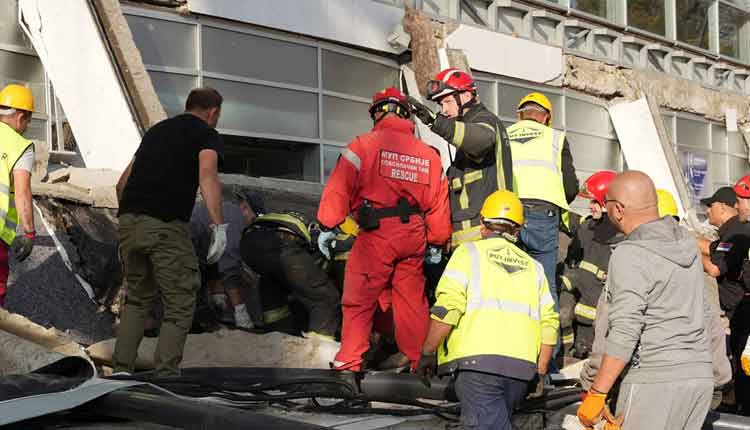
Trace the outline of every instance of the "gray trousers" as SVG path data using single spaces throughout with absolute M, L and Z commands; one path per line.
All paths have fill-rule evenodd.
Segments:
M 631 430 L 655 429 L 664 430 L 700 430 L 707 415 L 712 398 L 714 384 L 712 379 L 691 379 L 687 380 L 665 383 L 639 384 L 631 384 L 623 383 L 620 388 L 615 415 L 624 415 L 622 430 Z

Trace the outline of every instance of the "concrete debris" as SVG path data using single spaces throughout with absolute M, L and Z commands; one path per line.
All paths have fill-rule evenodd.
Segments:
M 110 169 L 91 169 L 70 167 L 56 170 L 48 174 L 46 182 L 33 181 L 32 186 L 32 193 L 37 196 L 45 196 L 74 202 L 89 206 L 116 209 L 118 205 L 115 187 L 121 173 Z
M 82 348 L 69 337 L 55 328 L 45 328 L 33 322 L 22 315 L 11 313 L 4 309 L 0 308 L 0 333 L 4 337 L 0 337 L 0 341 L 8 342 L 14 339 L 8 339 L 8 335 L 25 340 L 44 349 L 66 355 L 87 357 Z M 3 347 L 0 343 L 0 351 L 8 353 L 10 349 Z
M 249 333 L 241 330 L 222 329 L 211 333 L 188 335 L 183 356 L 182 367 L 240 367 L 245 366 L 262 367 L 307 368 L 327 369 L 339 347 L 339 343 L 315 338 L 308 339 L 277 332 L 262 334 Z M 94 362 L 101 365 L 111 365 L 112 356 L 114 349 L 115 339 L 111 339 L 89 346 L 86 350 Z M 146 370 L 154 367 L 153 357 L 157 342 L 157 338 L 144 338 L 140 346 L 136 363 L 138 369 Z

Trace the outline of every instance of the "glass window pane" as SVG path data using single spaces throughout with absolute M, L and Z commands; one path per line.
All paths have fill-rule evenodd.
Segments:
M 750 172 L 750 167 L 746 159 L 737 157 L 730 156 L 728 157 L 729 173 L 729 181 L 733 182 L 746 175 Z
M 399 70 L 381 64 L 350 56 L 330 51 L 323 50 L 322 58 L 323 88 L 332 91 L 369 98 L 376 92 L 391 86 L 399 87 Z
M 354 137 L 371 129 L 373 124 L 368 111 L 369 105 L 364 103 L 355 102 L 333 97 L 323 96 L 323 138 L 349 143 Z
M 570 0 L 570 6 L 573 8 L 595 15 L 605 18 L 607 18 L 607 6 L 608 0 Z
M 324 181 L 327 181 L 329 177 L 337 162 L 339 156 L 343 147 L 332 146 L 328 145 L 323 145 L 324 173 Z
M 318 138 L 318 108 L 317 94 L 207 78 L 204 85 L 212 87 L 219 91 L 224 98 L 222 109 L 222 115 L 219 122 L 219 128 L 252 132 L 270 133 L 313 138 Z
M 677 130 L 676 143 L 679 145 L 685 145 L 702 148 L 710 148 L 707 133 L 707 123 L 681 118 L 677 118 L 676 121 Z
M 665 35 L 665 9 L 664 0 L 628 0 L 627 7 L 627 19 L 628 25 L 660 35 Z
M 714 0 L 677 0 L 676 4 L 677 14 L 677 40 L 705 49 L 709 49 L 708 40 L 709 31 L 708 26 L 708 8 Z
M 441 15 L 448 16 L 449 12 L 450 0 L 423 0 L 423 11 L 437 15 Z
M 712 179 L 713 183 L 729 183 L 727 164 L 727 156 L 724 154 L 711 154 L 711 161 Z
M 291 141 L 235 136 L 223 134 L 225 145 L 225 157 L 226 161 L 222 166 L 222 173 L 236 173 L 259 177 L 263 176 L 267 177 L 316 182 L 320 182 L 320 145 Z M 287 209 L 299 209 L 294 207 L 287 207 Z
M 727 134 L 724 128 L 715 124 L 711 124 L 711 146 L 714 151 L 726 152 L 727 148 Z
M 17 1 L 6 1 L 0 1 L 0 44 L 4 44 L 20 46 L 32 48 L 32 46 L 19 26 L 16 19 L 18 15 Z
M 264 80 L 290 83 L 312 87 L 318 87 L 317 78 L 317 48 L 258 36 L 209 27 L 203 27 L 203 66 L 206 71 L 230 75 L 242 76 Z
M 612 124 L 607 110 L 605 107 L 570 97 L 566 98 L 566 112 L 567 116 L 566 121 L 566 125 L 567 129 L 581 132 L 608 135 L 614 136 L 614 128 Z
M 160 72 L 150 71 L 149 74 L 158 96 L 168 116 L 173 116 L 184 111 L 185 102 L 190 91 L 196 86 L 194 77 Z
M 506 84 L 500 83 L 499 96 L 500 111 L 499 115 L 505 119 L 509 119 L 515 122 L 517 119 L 517 104 L 523 97 L 532 92 L 536 91 L 541 92 L 547 96 L 552 104 L 553 108 L 553 126 L 557 128 L 562 128 L 563 121 L 562 114 L 562 98 L 560 95 L 548 93 L 537 89 L 532 89 Z
M 710 196 L 713 192 L 712 187 L 713 182 L 712 177 L 712 170 L 710 154 L 703 151 L 696 151 L 690 148 L 678 147 L 678 154 L 682 163 L 683 173 L 688 185 L 693 203 L 696 207 L 700 206 L 700 199 Z
M 727 134 L 728 152 L 739 154 L 747 154 L 748 151 L 743 139 L 742 135 L 738 132 L 729 132 Z
M 126 15 L 136 45 L 140 51 L 145 64 L 188 68 L 195 69 L 195 25 L 186 24 L 131 15 Z
M 494 84 L 490 82 L 476 80 L 478 96 L 480 100 L 488 109 L 494 113 L 497 113 L 495 108 L 495 104 L 496 94 L 494 90 Z
M 38 119 L 32 119 L 23 135 L 26 138 L 35 142 L 46 142 L 46 121 Z
M 621 152 L 617 140 L 612 140 L 570 132 L 566 134 L 573 157 L 576 168 L 584 170 L 590 170 L 595 171 L 604 169 L 615 170 L 620 170 L 621 166 Z
M 5 51 L 0 50 L 0 78 L 25 82 L 40 83 L 44 81 L 44 70 L 39 57 Z
M 720 54 L 730 56 L 736 58 L 741 58 L 741 55 L 747 55 L 747 53 L 741 52 L 741 31 L 742 27 L 747 25 L 749 14 L 733 7 L 719 3 L 719 16 Z

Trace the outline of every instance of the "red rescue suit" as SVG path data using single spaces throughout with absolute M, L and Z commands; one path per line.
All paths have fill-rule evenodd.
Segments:
M 342 223 L 348 214 L 356 213 L 366 200 L 376 210 L 396 207 L 400 198 L 404 198 L 421 213 L 409 215 L 405 224 L 400 217 L 381 218 L 379 227 L 373 230 L 361 230 L 346 265 L 342 303 L 343 320 L 340 350 L 335 358 L 338 369 L 361 370 L 362 356 L 368 349 L 374 314 L 380 301 L 381 306 L 391 301 L 395 328 L 395 337 L 400 350 L 412 361 L 412 368 L 419 359 L 421 346 L 426 336 L 429 322 L 428 306 L 424 291 L 423 263 L 427 244 L 442 246 L 449 240 L 451 232 L 447 180 L 443 172 L 439 154 L 414 136 L 414 123 L 390 114 L 377 123 L 371 132 L 359 136 L 344 149 L 323 192 L 317 218 L 323 227 L 333 228 Z

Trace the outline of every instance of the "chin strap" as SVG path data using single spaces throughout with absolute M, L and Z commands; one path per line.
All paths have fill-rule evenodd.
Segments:
M 462 121 L 464 114 L 464 109 L 469 109 L 474 106 L 477 102 L 475 93 L 472 97 L 466 104 L 462 103 L 460 99 L 460 93 L 456 92 L 452 94 L 458 106 L 458 112 L 457 119 Z

